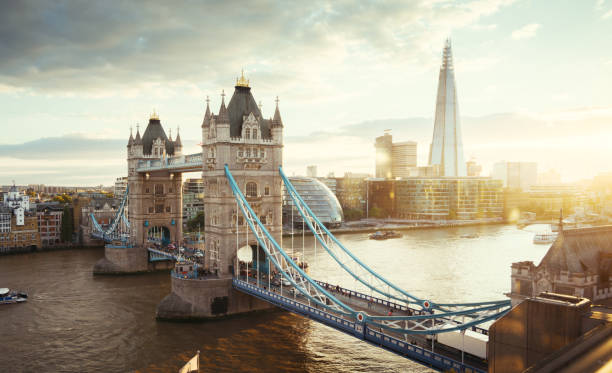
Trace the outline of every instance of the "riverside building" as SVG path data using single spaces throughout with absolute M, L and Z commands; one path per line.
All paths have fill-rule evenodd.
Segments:
M 377 137 L 375 141 L 376 155 L 376 178 L 392 179 L 400 177 L 409 177 L 412 169 L 416 167 L 417 163 L 417 143 L 413 141 L 398 142 L 394 143 L 391 134 L 385 133 L 383 136 Z
M 369 188 L 370 208 L 375 207 L 381 208 L 387 216 L 399 219 L 432 221 L 451 220 L 476 220 L 486 218 L 500 218 L 503 213 L 503 197 L 501 181 L 482 177 L 411 177 L 395 180 L 387 180 L 373 179 L 369 181 Z
M 309 207 L 325 226 L 330 227 L 337 227 L 343 222 L 344 218 L 342 208 L 337 198 L 331 190 L 324 184 L 320 181 L 314 178 L 302 177 L 290 177 L 289 179 Z M 283 221 L 298 227 L 303 224 L 303 220 L 299 212 L 294 206 L 294 204 L 286 189 L 284 189 L 283 200 Z

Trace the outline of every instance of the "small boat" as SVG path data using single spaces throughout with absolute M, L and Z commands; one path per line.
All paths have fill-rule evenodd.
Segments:
M 369 239 L 378 240 L 384 240 L 394 238 L 399 238 L 403 236 L 399 233 L 394 231 L 378 231 L 369 235 Z
M 13 291 L 7 288 L 0 288 L 0 304 L 10 304 L 24 302 L 27 300 L 27 293 L 23 292 Z
M 554 242 L 557 236 L 557 233 L 549 232 L 547 233 L 538 233 L 534 236 L 533 241 L 534 244 L 549 244 Z
M 465 234 L 461 235 L 461 238 L 478 238 L 479 236 L 479 235 L 475 233 L 470 233 L 472 234 Z

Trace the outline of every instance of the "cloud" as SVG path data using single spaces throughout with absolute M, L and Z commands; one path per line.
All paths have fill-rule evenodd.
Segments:
M 539 113 L 502 113 L 477 117 L 465 116 L 461 118 L 465 158 L 475 157 L 488 171 L 493 163 L 502 159 L 520 161 L 537 161 L 541 170 L 555 168 L 571 180 L 591 177 L 601 171 L 610 170 L 609 160 L 612 156 L 612 151 L 607 142 L 611 137 L 612 107 L 583 107 L 569 110 Z M 92 138 L 81 135 L 44 138 L 20 144 L 0 145 L 0 184 L 9 184 L 13 178 L 20 184 L 38 183 L 66 185 L 110 185 L 115 178 L 126 174 L 126 139 Z M 433 128 L 433 118 L 417 117 L 373 120 L 344 125 L 333 131 L 317 131 L 304 136 L 285 136 L 284 167 L 289 174 L 304 174 L 306 165 L 316 164 L 321 175 L 333 172 L 340 177 L 346 171 L 373 173 L 375 155 L 374 138 L 383 134 L 386 129 L 391 129 L 394 141 L 417 141 L 418 164 L 426 165 Z M 197 140 L 183 137 L 184 153 L 188 154 L 198 152 Z
M 610 10 L 608 11 L 602 15 L 603 20 L 604 19 L 607 19 L 611 17 L 612 17 L 612 10 Z
M 541 28 L 540 24 L 533 23 L 524 26 L 512 32 L 512 38 L 516 40 L 525 39 L 529 39 L 535 36 L 536 32 Z
M 468 26 L 512 3 L 507 0 L 474 0 L 463 3 L 421 0 L 362 3 L 313 1 L 308 2 L 254 1 L 247 6 L 238 6 L 232 2 L 181 2 L 153 1 L 142 4 L 126 2 L 95 2 L 91 4 L 26 1 L 6 3 L 0 15 L 0 82 L 2 86 L 65 94 L 85 92 L 96 97 L 115 95 L 137 96 L 141 94 L 181 94 L 188 90 L 201 97 L 200 89 L 216 88 L 230 76 L 235 76 L 241 67 L 246 67 L 252 81 L 276 84 L 277 92 L 306 83 L 322 92 L 330 85 L 322 72 L 331 75 L 345 68 L 345 62 L 359 57 L 383 61 L 428 60 L 432 58 L 431 40 L 441 40 L 453 30 Z

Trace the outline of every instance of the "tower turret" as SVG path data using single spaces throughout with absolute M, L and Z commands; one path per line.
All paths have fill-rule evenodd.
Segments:
M 271 135 L 273 139 L 278 143 L 282 143 L 283 137 L 283 125 L 282 120 L 279 109 L 279 100 L 277 95 L 276 100 L 276 107 L 275 111 L 274 116 L 271 120 Z
M 179 133 L 180 127 L 177 127 L 177 134 L 176 138 L 174 142 L 174 146 L 175 156 L 178 155 L 182 155 L 182 142 L 180 136 L 180 131 Z
M 230 138 L 230 120 L 228 111 L 225 102 L 225 94 L 223 89 L 221 96 L 222 102 L 219 111 L 219 113 L 215 119 L 216 134 L 216 138 L 222 141 L 228 141 Z

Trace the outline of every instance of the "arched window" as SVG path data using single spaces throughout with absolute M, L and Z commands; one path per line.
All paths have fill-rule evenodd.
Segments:
M 249 197 L 257 197 L 257 184 L 253 182 L 249 182 L 246 186 L 246 196 Z
M 245 137 L 246 139 L 250 139 L 250 130 L 248 127 L 245 131 Z
M 257 129 L 253 129 L 253 139 L 257 139 Z

